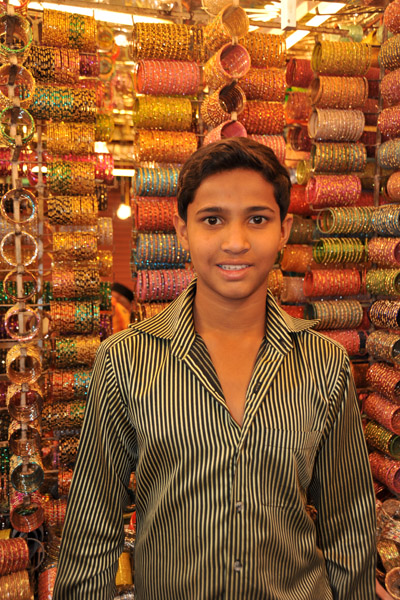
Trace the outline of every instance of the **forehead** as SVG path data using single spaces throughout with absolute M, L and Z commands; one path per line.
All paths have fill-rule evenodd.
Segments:
M 215 173 L 205 178 L 197 189 L 193 198 L 194 203 L 215 201 L 222 202 L 229 200 L 243 203 L 250 202 L 264 203 L 270 206 L 272 202 L 277 207 L 273 185 L 264 178 L 262 174 L 256 171 L 249 169 L 236 168 L 232 170 Z

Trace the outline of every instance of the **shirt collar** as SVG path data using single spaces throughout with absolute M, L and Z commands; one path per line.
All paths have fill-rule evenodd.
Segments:
M 194 279 L 182 294 L 165 309 L 154 317 L 142 321 L 130 326 L 134 329 L 145 332 L 152 336 L 171 341 L 171 352 L 180 358 L 185 358 L 195 340 L 196 334 L 194 329 L 192 309 L 196 290 L 196 279 Z M 270 291 L 268 291 L 267 300 L 267 309 L 266 342 L 273 346 L 279 353 L 286 354 L 293 346 L 292 335 L 311 328 L 317 324 L 319 320 L 307 320 L 293 317 L 280 308 Z

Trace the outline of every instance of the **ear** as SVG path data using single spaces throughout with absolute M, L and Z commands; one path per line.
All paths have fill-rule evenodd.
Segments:
M 281 225 L 281 239 L 279 247 L 279 251 L 280 250 L 284 247 L 288 240 L 293 222 L 293 215 L 289 214 L 288 214 L 282 222 Z
M 189 242 L 188 237 L 187 224 L 185 220 L 181 218 L 178 214 L 174 214 L 174 225 L 178 240 L 183 248 L 189 252 Z

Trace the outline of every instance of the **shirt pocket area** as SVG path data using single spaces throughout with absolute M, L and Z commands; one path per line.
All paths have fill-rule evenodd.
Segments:
M 312 478 L 317 453 L 322 434 L 318 431 L 313 430 L 307 431 L 273 430 L 265 430 L 265 438 L 262 451 L 264 455 L 260 458 L 264 463 L 260 473 L 261 478 L 262 502 L 265 506 L 286 507 L 304 506 L 306 502 L 307 490 Z

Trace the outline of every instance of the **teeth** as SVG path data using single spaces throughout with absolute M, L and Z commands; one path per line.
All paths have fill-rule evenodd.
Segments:
M 247 267 L 247 265 L 220 265 L 220 267 L 224 270 L 239 270 Z

